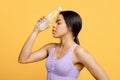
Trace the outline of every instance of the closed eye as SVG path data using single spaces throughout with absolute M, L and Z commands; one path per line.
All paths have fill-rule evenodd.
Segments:
M 61 19 L 57 19 L 56 22 L 58 25 L 61 24 Z
M 62 23 L 58 22 L 57 21 L 57 25 L 60 25 Z

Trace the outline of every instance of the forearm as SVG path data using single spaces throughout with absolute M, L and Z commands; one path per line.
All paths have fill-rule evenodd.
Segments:
M 19 62 L 23 62 L 28 59 L 31 54 L 33 45 L 36 38 L 38 34 L 38 32 L 34 32 L 36 31 L 32 32 L 32 33 L 27 40 L 24 45 L 20 53 L 19 58 Z
M 107 73 L 106 75 L 104 71 L 102 74 L 98 76 L 99 77 L 95 79 L 98 80 L 109 80 L 109 76 L 108 78 Z

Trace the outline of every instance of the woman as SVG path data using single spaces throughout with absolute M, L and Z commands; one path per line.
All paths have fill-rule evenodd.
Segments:
M 44 59 L 47 58 L 46 64 L 47 72 L 47 80 L 76 80 L 80 72 L 84 67 L 88 69 L 88 70 L 93 76 L 96 80 L 109 80 L 107 76 L 103 70 L 100 67 L 89 53 L 80 45 L 79 46 L 79 41 L 77 37 L 82 27 L 82 21 L 80 15 L 73 11 L 62 11 L 58 16 L 56 22 L 56 23 L 53 27 L 52 31 L 53 35 L 54 38 L 58 38 L 60 39 L 60 43 L 51 43 L 47 44 L 38 50 L 34 52 L 31 52 L 32 50 L 33 45 L 36 38 L 38 34 L 42 32 L 42 30 L 39 30 L 36 26 L 35 28 L 30 36 L 23 47 L 23 48 L 21 51 L 19 58 L 19 62 L 22 63 L 29 63 L 39 61 Z M 44 17 L 40 19 L 39 22 L 45 20 L 45 17 Z

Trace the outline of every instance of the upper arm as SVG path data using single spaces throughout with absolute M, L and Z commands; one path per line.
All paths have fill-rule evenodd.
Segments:
M 49 50 L 51 47 L 55 46 L 55 44 L 53 43 L 49 43 L 51 44 L 47 44 L 41 48 L 31 53 L 31 54 L 28 58 L 24 63 L 30 63 L 42 60 L 46 58 L 47 58 Z
M 77 51 L 76 56 L 77 54 L 77 60 L 78 58 L 79 62 L 83 64 L 88 70 L 95 78 L 95 79 L 100 80 L 108 80 L 108 78 L 104 71 L 103 70 L 97 63 L 93 57 L 83 48 L 79 48 Z

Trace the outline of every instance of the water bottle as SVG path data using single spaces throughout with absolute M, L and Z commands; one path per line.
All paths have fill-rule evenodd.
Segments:
M 38 22 L 36 26 L 36 28 L 37 26 L 39 30 L 43 30 L 47 28 L 48 27 L 48 23 L 49 25 L 50 23 L 59 13 L 62 9 L 61 7 L 58 7 L 56 10 L 48 14 L 48 15 L 45 20 L 45 21 Z

